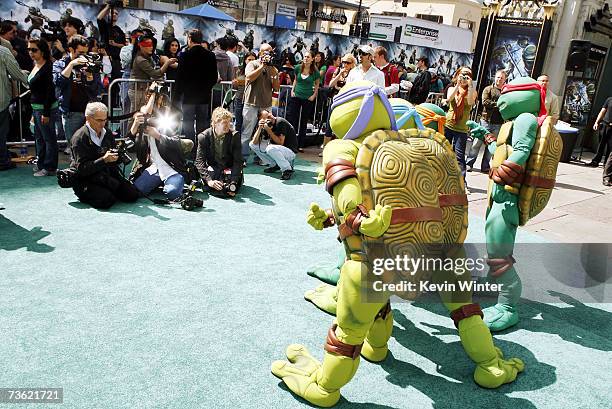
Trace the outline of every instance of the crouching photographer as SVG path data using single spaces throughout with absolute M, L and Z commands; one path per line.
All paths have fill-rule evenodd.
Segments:
M 211 127 L 198 135 L 198 144 L 195 165 L 204 183 L 212 190 L 231 197 L 235 196 L 243 182 L 243 163 L 240 134 L 231 129 L 231 123 L 233 116 L 228 110 L 218 107 L 212 112 Z
M 289 180 L 293 173 L 293 165 L 298 149 L 298 144 L 295 130 L 291 124 L 283 118 L 275 117 L 267 110 L 259 110 L 259 118 L 258 127 L 249 146 L 261 160 L 263 164 L 269 166 L 263 171 L 266 173 L 273 173 L 281 170 L 281 180 Z
M 141 196 L 135 186 L 124 178 L 117 165 L 130 160 L 125 157 L 125 151 L 116 144 L 113 134 L 105 126 L 108 115 L 108 108 L 100 102 L 93 102 L 86 105 L 85 112 L 86 123 L 74 133 L 71 143 L 73 156 L 70 169 L 58 172 L 58 178 L 62 187 L 71 185 L 76 195 L 80 201 L 99 209 L 109 209 L 116 201 L 129 202 L 134 202 Z
M 175 136 L 170 136 L 160 133 L 156 126 L 156 122 L 147 115 L 138 111 L 133 117 L 133 122 L 127 137 L 133 140 L 137 161 L 132 170 L 130 177 L 136 187 L 142 194 L 147 195 L 163 184 L 163 191 L 168 200 L 175 201 L 182 196 L 187 168 L 185 160 L 185 153 L 190 152 L 193 146 L 193 141 L 183 140 Z

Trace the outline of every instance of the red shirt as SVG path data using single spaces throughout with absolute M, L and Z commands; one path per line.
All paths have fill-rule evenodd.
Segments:
M 398 84 L 400 83 L 399 76 L 399 71 L 397 67 L 395 65 L 388 63 L 384 68 L 380 68 L 383 73 L 385 78 L 385 86 L 387 87 L 391 85 L 392 84 Z

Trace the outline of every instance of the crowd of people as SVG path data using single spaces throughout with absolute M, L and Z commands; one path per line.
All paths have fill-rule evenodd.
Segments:
M 127 36 L 116 23 L 119 11 L 105 5 L 97 16 L 100 38 L 83 37 L 84 22 L 71 16 L 62 20 L 63 35 L 38 38 L 18 30 L 17 22 L 5 20 L 0 23 L 0 60 L 11 80 L 1 80 L 0 115 L 0 171 L 14 167 L 6 147 L 7 136 L 15 133 L 15 125 L 9 120 L 10 87 L 18 83 L 29 89 L 29 95 L 23 99 L 22 130 L 27 133 L 32 121 L 36 152 L 33 176 L 55 175 L 58 167 L 59 141 L 66 141 L 65 152 L 78 169 L 83 150 L 77 145 L 88 138 L 100 149 L 89 149 L 96 169 L 116 158 L 102 142 L 109 127 L 95 128 L 117 108 L 129 119 L 120 124 L 121 137 L 134 137 L 142 125 L 153 81 L 171 81 L 170 103 L 181 115 L 180 138 L 160 134 L 154 127 L 137 145 L 139 164 L 148 172 L 133 174 L 136 188 L 146 195 L 162 183 L 168 198 L 175 199 L 185 179 L 185 161 L 194 161 L 202 181 L 210 189 L 225 191 L 228 183 L 233 184 L 232 196 L 243 182 L 242 169 L 254 158 L 253 163 L 266 166 L 265 173 L 280 172 L 283 181 L 293 177 L 295 156 L 316 139 L 308 137 L 308 124 L 317 122 L 317 128 L 323 131 L 323 146 L 335 137 L 328 122 L 332 99 L 345 84 L 366 79 L 382 88 L 389 97 L 403 97 L 413 105 L 422 104 L 435 94 L 446 112 L 443 131 L 455 150 L 463 175 L 473 170 L 483 142 L 475 138 L 470 146 L 467 123 L 477 102 L 481 101 L 481 124 L 496 135 L 503 121 L 495 104 L 506 81 L 506 72 L 498 71 L 493 82 L 480 93 L 475 88 L 470 67 L 460 67 L 451 78 L 439 76 L 426 57 L 417 58 L 415 65 L 390 63 L 386 48 L 362 45 L 354 52 L 332 56 L 328 61 L 322 52 L 302 51 L 302 60 L 296 63 L 292 54 L 279 55 L 274 44 L 262 44 L 253 53 L 231 35 L 208 43 L 197 28 L 186 33 L 186 47 L 175 37 L 166 38 L 161 48 L 150 28 L 137 27 Z M 546 108 L 550 116 L 559 119 L 558 97 L 546 90 Z M 488 172 L 490 156 L 485 149 L 479 171 Z M 549 78 L 544 74 L 537 81 L 546 89 Z M 122 80 L 109 91 L 110 84 L 117 78 Z M 190 141 L 189 150 L 180 140 Z M 103 110 L 100 101 L 110 101 Z

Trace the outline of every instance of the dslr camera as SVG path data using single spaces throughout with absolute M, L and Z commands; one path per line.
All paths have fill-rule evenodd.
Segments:
M 186 189 L 186 190 L 183 194 L 178 200 L 184 210 L 191 211 L 198 207 L 200 208 L 203 207 L 203 200 L 195 197 L 194 196 L 195 189 L 200 186 L 199 182 L 193 181 Z
M 112 8 L 122 8 L 124 7 L 124 3 L 123 0 L 107 0 L 106 4 L 107 4 Z
M 120 163 L 124 165 L 128 165 L 133 161 L 127 150 L 130 149 L 134 146 L 134 142 L 128 139 L 124 141 L 119 141 L 116 148 L 110 148 L 109 152 L 118 154 L 118 158 L 117 163 Z
M 271 66 L 272 64 L 273 57 L 271 53 L 266 51 L 263 54 L 260 58 L 260 60 L 263 64 L 267 66 Z

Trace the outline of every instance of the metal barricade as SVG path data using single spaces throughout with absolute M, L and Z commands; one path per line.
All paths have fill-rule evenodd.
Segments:
M 427 97 L 426 101 L 427 103 L 431 103 L 440 106 L 442 103 L 443 98 L 444 100 L 444 94 L 442 93 L 436 93 L 430 92 Z
M 18 96 L 15 103 L 18 117 L 19 127 L 19 137 L 20 141 L 16 142 L 7 142 L 6 145 L 9 146 L 20 146 L 21 148 L 20 157 L 27 157 L 27 146 L 35 146 L 35 140 L 29 141 L 25 140 L 23 129 L 23 121 L 22 114 L 23 106 L 22 99 L 29 91 L 24 91 L 21 83 L 17 81 L 17 90 Z M 66 142 L 64 141 L 58 141 L 61 142 Z

